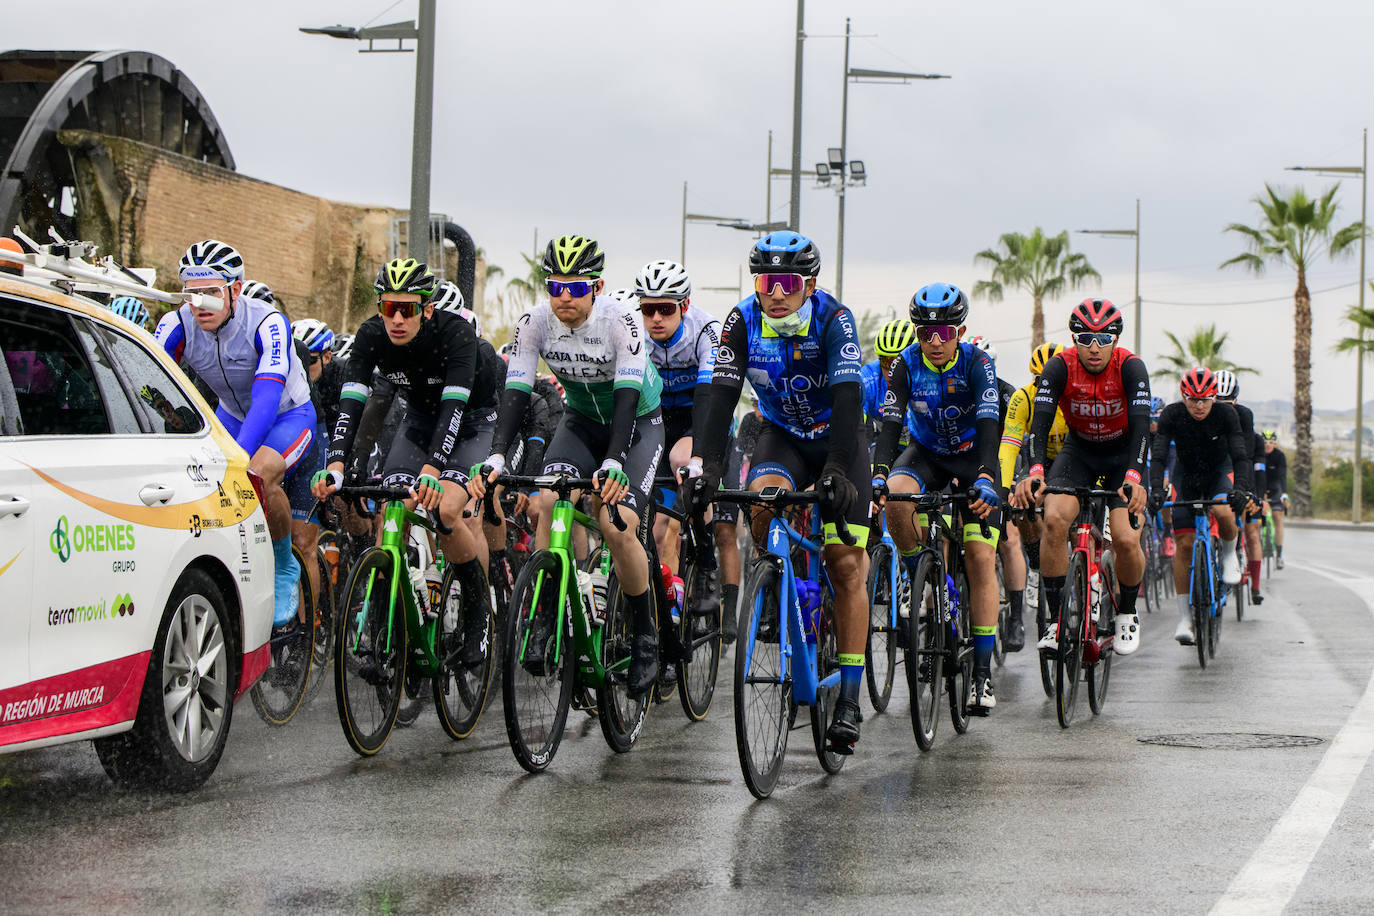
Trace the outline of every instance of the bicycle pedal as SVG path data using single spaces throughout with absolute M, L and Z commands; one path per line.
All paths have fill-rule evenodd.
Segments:
M 851 743 L 845 743 L 827 742 L 827 749 L 828 752 L 845 756 L 853 756 L 855 744 Z
M 988 717 L 990 714 L 990 709 L 980 706 L 972 705 L 974 706 L 966 706 L 966 713 L 969 715 L 981 717 Z

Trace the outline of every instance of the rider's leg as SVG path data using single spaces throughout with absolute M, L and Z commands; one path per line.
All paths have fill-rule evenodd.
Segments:
M 998 551 L 1002 558 L 1009 613 L 1008 628 L 1005 645 L 1008 651 L 1020 651 L 1024 645 L 1024 633 L 1023 610 L 1027 584 L 1027 565 L 1019 530 L 1015 525 L 1004 525 L 1005 536 L 998 545 Z
M 1192 516 L 1183 509 L 1174 513 L 1176 519 L 1174 533 L 1176 551 L 1173 560 L 1174 583 L 1179 616 L 1174 638 L 1183 645 L 1192 645 L 1195 637 L 1192 620 L 1189 583 L 1195 534 Z
M 1260 531 L 1260 516 L 1256 515 L 1252 520 L 1247 519 L 1244 528 L 1245 546 L 1250 576 L 1250 583 L 1252 602 L 1258 605 L 1262 601 L 1260 584 L 1262 567 L 1262 551 Z
M 1112 537 L 1112 547 L 1119 593 L 1116 622 L 1116 637 L 1114 651 L 1122 655 L 1129 655 L 1139 648 L 1141 635 L 1139 617 L 1136 611 L 1136 603 L 1145 570 L 1145 557 L 1140 543 L 1141 529 L 1132 526 L 1129 512 L 1123 505 L 1110 510 L 1110 526 Z M 1143 522 L 1142 517 L 1136 516 L 1137 523 Z
M 297 585 L 300 569 L 291 551 L 291 512 L 289 499 L 282 487 L 286 466 L 283 456 L 273 448 L 263 444 L 257 451 L 250 462 L 250 467 L 263 481 L 263 507 L 274 552 L 274 625 L 280 627 L 290 625 L 297 615 L 299 600 Z
M 441 481 L 443 488 L 439 509 L 440 519 L 452 529 L 450 534 L 439 536 L 446 561 L 455 567 L 455 576 L 462 589 L 463 639 L 461 662 L 470 667 L 480 664 L 486 656 L 489 643 L 487 628 L 490 602 L 486 573 L 485 542 L 474 519 L 463 519 L 463 510 L 469 500 L 460 475 L 447 470 Z

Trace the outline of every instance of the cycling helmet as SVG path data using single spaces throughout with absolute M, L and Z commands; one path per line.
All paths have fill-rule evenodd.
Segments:
M 352 335 L 340 335 L 333 341 L 332 351 L 335 359 L 347 359 L 351 351 L 354 339 Z
M 186 280 L 220 278 L 227 283 L 242 281 L 244 276 L 243 259 L 234 248 L 220 241 L 209 239 L 191 245 L 182 256 L 179 263 L 179 277 L 183 284 Z
M 817 277 L 820 270 L 820 256 L 818 248 L 812 240 L 805 236 L 788 230 L 766 234 L 756 242 L 749 255 L 749 270 L 751 274 L 776 273 L 784 274 L 791 273 L 807 277 Z
M 242 296 L 246 298 L 256 299 L 275 307 L 276 303 L 274 294 L 270 287 L 259 281 L 245 281 L 242 291 Z
M 435 293 L 436 279 L 424 263 L 411 258 L 397 258 L 383 265 L 378 274 L 373 288 L 379 293 L 419 293 L 422 302 L 427 300 Z
M 1195 398 L 1213 398 L 1217 396 L 1218 390 L 1216 376 L 1208 369 L 1204 367 L 1195 367 L 1184 374 L 1180 382 L 1180 391 L 1184 397 Z
M 1214 373 L 1217 386 L 1217 397 L 1224 400 L 1232 400 L 1238 398 L 1239 389 L 1237 376 L 1230 370 L 1221 369 Z
M 963 325 L 969 312 L 969 301 L 964 292 L 956 286 L 942 283 L 935 283 L 920 288 L 913 296 L 910 306 L 911 321 L 916 325 L 942 324 L 953 325 Z
M 502 345 L 498 350 L 498 354 L 507 359 L 515 350 L 515 345 L 513 340 Z
M 1062 352 L 1064 348 L 1060 343 L 1047 342 L 1040 345 L 1032 351 L 1029 362 L 1029 370 L 1035 377 L 1042 374 L 1046 365 L 1050 359 Z
M 1158 417 L 1161 413 L 1165 405 L 1164 400 L 1158 396 L 1152 396 L 1150 400 L 1150 414 L 1152 418 Z
M 1088 298 L 1074 308 L 1069 319 L 1069 331 L 1074 334 L 1089 332 L 1104 332 L 1119 336 L 1122 332 L 1124 325 L 1122 314 L 1110 300 L 1097 298 Z
M 331 349 L 335 336 L 325 323 L 317 319 L 309 318 L 303 318 L 292 323 L 293 336 L 304 344 L 311 353 L 318 353 Z
M 148 311 L 141 301 L 133 297 L 126 296 L 116 298 L 110 303 L 109 307 L 112 312 L 140 327 L 145 329 L 150 316 Z
M 444 280 L 437 283 L 431 302 L 436 311 L 450 311 L 459 313 L 466 308 L 465 299 L 460 289 L 452 281 Z
M 690 279 L 686 268 L 672 260 L 657 260 L 644 265 L 635 282 L 634 294 L 638 296 L 652 298 L 667 298 L 681 301 L 687 299 L 691 293 Z
M 604 269 L 605 261 L 604 253 L 595 239 L 579 235 L 564 235 L 549 241 L 542 262 L 543 270 L 550 275 L 565 276 L 581 276 L 593 278 L 599 278 Z
M 977 335 L 969 340 L 970 344 L 983 351 L 988 355 L 989 359 L 995 362 L 997 357 L 997 351 L 990 339 L 982 335 Z
M 904 318 L 889 320 L 879 331 L 875 341 L 875 351 L 879 357 L 895 357 L 915 341 L 915 328 L 909 320 Z
M 636 297 L 636 290 L 628 288 L 620 288 L 609 293 L 609 297 L 618 302 L 625 303 L 633 305 Z
M 1278 438 L 1277 430 L 1271 429 L 1265 429 L 1262 434 L 1263 440 L 1271 442 L 1276 442 Z

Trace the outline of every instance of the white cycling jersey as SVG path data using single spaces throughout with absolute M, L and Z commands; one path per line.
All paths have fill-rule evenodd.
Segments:
M 663 381 L 662 407 L 666 410 L 691 409 L 695 385 L 711 383 L 715 357 L 719 346 L 721 323 L 701 308 L 688 307 L 676 332 L 669 340 L 660 342 L 649 338 L 649 350 L 652 361 Z

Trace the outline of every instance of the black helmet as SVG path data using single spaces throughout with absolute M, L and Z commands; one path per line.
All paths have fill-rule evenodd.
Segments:
M 805 236 L 789 230 L 768 233 L 758 240 L 750 251 L 749 268 L 751 274 L 777 273 L 782 274 L 790 273 L 808 277 L 817 277 L 820 270 L 820 256 L 818 248 L 812 240 Z

